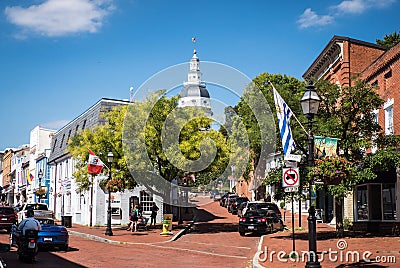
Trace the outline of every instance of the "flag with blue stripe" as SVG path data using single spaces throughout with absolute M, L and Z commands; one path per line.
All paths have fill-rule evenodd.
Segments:
M 296 148 L 294 140 L 291 132 L 290 123 L 290 118 L 293 114 L 290 108 L 289 107 L 282 98 L 274 87 L 273 88 L 274 98 L 276 109 L 280 134 L 280 136 L 282 140 L 282 144 L 283 152 L 285 156 L 291 153 Z

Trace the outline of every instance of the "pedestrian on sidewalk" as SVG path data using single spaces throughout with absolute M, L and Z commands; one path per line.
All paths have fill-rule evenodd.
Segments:
M 151 219 L 150 226 L 154 225 L 154 227 L 156 223 L 156 219 L 157 213 L 159 209 L 155 203 L 154 201 L 153 204 L 151 208 Z
M 127 229 L 125 230 L 130 231 L 132 230 L 132 226 L 134 221 L 133 222 L 134 218 L 134 210 L 132 210 L 129 215 L 129 222 L 127 226 Z
M 131 211 L 130 219 L 130 223 L 128 225 L 128 231 L 136 232 L 137 231 L 137 227 L 139 216 L 139 212 L 138 205 L 135 205 L 135 206 L 132 212 Z

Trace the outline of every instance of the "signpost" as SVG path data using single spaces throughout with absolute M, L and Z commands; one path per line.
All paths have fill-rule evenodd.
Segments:
M 293 252 L 295 252 L 295 246 L 294 225 L 294 205 L 293 198 L 294 192 L 297 192 L 300 184 L 299 171 L 297 167 L 293 167 L 296 165 L 287 165 L 290 167 L 283 168 L 282 185 L 285 191 L 286 192 L 290 192 L 291 194 L 292 214 L 292 230 Z

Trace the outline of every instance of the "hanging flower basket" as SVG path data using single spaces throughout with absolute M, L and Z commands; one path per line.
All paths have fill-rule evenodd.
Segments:
M 326 185 L 338 185 L 344 180 L 349 179 L 352 175 L 354 171 L 354 167 L 353 167 L 351 162 L 347 161 L 348 160 L 343 157 L 336 156 L 338 157 L 326 157 L 316 161 L 314 167 L 309 175 L 313 177 L 316 181 L 322 181 Z
M 123 189 L 123 185 L 121 181 L 116 179 L 112 179 L 110 180 L 106 179 L 101 181 L 100 180 L 99 186 L 100 184 L 101 189 L 105 192 L 109 191 L 114 192 L 122 191 Z
M 35 195 L 41 197 L 45 196 L 47 192 L 48 191 L 44 188 L 40 188 L 36 190 Z

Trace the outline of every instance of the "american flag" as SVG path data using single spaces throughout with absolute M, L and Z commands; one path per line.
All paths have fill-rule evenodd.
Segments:
M 282 140 L 282 145 L 283 151 L 285 156 L 291 153 L 296 148 L 293 137 L 291 132 L 290 123 L 290 118 L 293 114 L 291 110 L 279 94 L 272 84 L 271 84 L 273 88 L 274 98 L 276 109 L 277 115 L 280 134 L 280 136 Z

